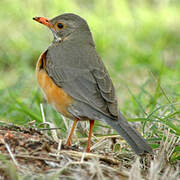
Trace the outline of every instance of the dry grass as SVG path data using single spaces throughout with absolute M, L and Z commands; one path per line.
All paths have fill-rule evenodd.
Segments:
M 18 179 L 80 179 L 95 179 L 99 180 L 110 179 L 127 179 L 136 180 L 142 179 L 157 180 L 162 179 L 175 180 L 180 177 L 179 170 L 180 170 L 178 162 L 175 164 L 171 164 L 170 161 L 174 148 L 179 144 L 179 139 L 171 134 L 167 131 L 164 132 L 165 141 L 160 142 L 160 148 L 154 151 L 154 156 L 139 157 L 134 154 L 116 153 L 109 149 L 109 152 L 102 152 L 99 148 L 94 151 L 94 153 L 88 153 L 82 152 L 81 144 L 85 139 L 79 139 L 80 144 L 78 144 L 70 149 L 67 149 L 62 143 L 60 152 L 58 143 L 49 136 L 42 134 L 39 130 L 32 128 L 27 128 L 11 125 L 4 124 L 0 130 L 0 148 L 1 152 L 0 169 L 1 179 L 14 179 L 15 176 Z M 111 141 L 110 135 L 108 136 L 106 141 Z

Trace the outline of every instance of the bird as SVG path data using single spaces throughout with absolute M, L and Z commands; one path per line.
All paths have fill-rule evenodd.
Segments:
M 44 25 L 50 29 L 54 38 L 52 42 L 49 46 L 40 56 L 36 65 L 36 73 L 37 81 L 43 93 L 49 104 L 51 104 L 56 110 L 58 112 L 64 116 L 74 121 L 70 132 L 66 142 L 66 146 L 71 146 L 72 135 L 78 121 L 89 121 L 89 132 L 86 152 L 90 152 L 92 132 L 95 120 L 101 121 L 106 123 L 116 130 L 127 142 L 135 153 L 139 155 L 143 154 L 152 153 L 152 149 L 146 141 L 127 121 L 118 108 L 118 104 L 114 86 L 109 74 L 101 58 L 98 54 L 90 29 L 86 20 L 78 15 L 71 13 L 65 13 L 51 19 L 48 19 L 44 17 L 35 17 L 32 19 Z

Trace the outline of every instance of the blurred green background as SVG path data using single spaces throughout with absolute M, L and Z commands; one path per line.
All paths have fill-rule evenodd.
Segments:
M 102 58 L 111 76 L 116 88 L 121 110 L 126 117 L 131 121 L 138 121 L 142 122 L 145 128 L 146 123 L 150 123 L 148 136 L 155 134 L 159 131 L 158 124 L 171 128 L 173 134 L 180 134 L 179 122 L 180 112 L 179 108 L 180 98 L 180 1 L 170 0 L 100 0 L 60 0 L 24 0 L 0 0 L 0 7 L 0 77 L 0 120 L 25 125 L 30 121 L 35 120 L 38 122 L 42 121 L 39 103 L 43 102 L 42 95 L 37 85 L 35 75 L 35 65 L 39 56 L 48 46 L 52 40 L 52 35 L 47 28 L 39 24 L 31 19 L 35 16 L 43 16 L 48 18 L 52 18 L 63 13 L 68 12 L 76 13 L 86 19 L 90 27 L 96 44 L 97 50 Z M 59 126 L 64 127 L 61 117 L 49 106 L 45 106 L 46 116 L 47 120 L 54 120 Z

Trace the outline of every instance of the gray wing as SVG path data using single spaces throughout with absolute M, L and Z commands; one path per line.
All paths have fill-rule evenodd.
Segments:
M 82 109 L 86 107 L 85 104 L 89 107 L 103 113 L 108 116 L 113 117 L 114 117 L 118 116 L 117 103 L 117 99 L 116 99 L 114 87 L 108 73 L 104 66 L 103 62 L 99 59 L 98 62 L 99 65 L 94 68 L 81 68 L 65 66 L 54 65 L 52 62 L 54 62 L 48 60 L 48 64 L 46 66 L 46 70 L 48 74 L 53 80 L 55 84 L 62 88 L 67 93 L 75 99 L 81 103 L 81 111 L 84 113 L 80 115 L 86 117 L 88 117 L 86 113 L 86 109 Z M 80 105 L 79 103 L 78 106 Z

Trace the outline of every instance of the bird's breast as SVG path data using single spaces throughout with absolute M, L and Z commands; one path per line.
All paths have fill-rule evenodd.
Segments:
M 68 106 L 70 106 L 73 102 L 73 101 L 72 97 L 67 94 L 62 88 L 58 87 L 48 75 L 45 69 L 46 61 L 46 52 L 44 52 L 40 57 L 36 65 L 36 73 L 37 81 L 39 85 L 42 90 L 45 97 L 50 104 L 59 112 L 66 117 L 71 118 L 73 118 L 71 114 L 67 111 Z

